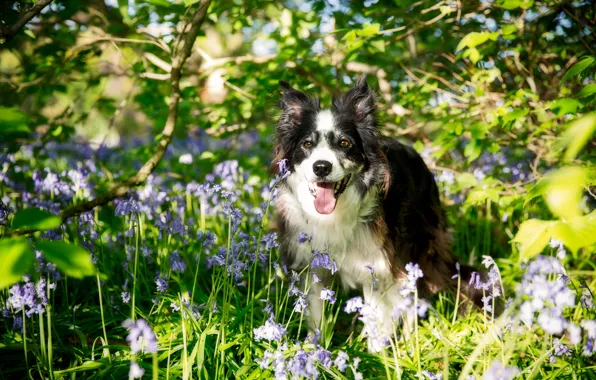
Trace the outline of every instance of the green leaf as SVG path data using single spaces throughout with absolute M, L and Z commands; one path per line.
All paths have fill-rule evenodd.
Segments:
M 501 0 L 501 6 L 505 9 L 509 10 L 513 10 L 519 8 L 526 9 L 532 6 L 534 2 L 534 0 Z
M 96 271 L 91 259 L 90 253 L 80 246 L 59 241 L 42 241 L 36 244 L 36 248 L 42 251 L 45 259 L 53 263 L 62 271 L 67 275 L 76 278 L 95 275 Z
M 580 74 L 596 62 L 596 58 L 593 56 L 587 56 L 575 64 L 566 72 L 561 81 L 561 84 L 571 77 L 576 76 Z
M 570 122 L 568 126 L 559 139 L 555 144 L 555 148 L 561 150 L 566 148 L 563 159 L 568 162 L 573 160 L 596 132 L 596 111 L 585 115 L 577 119 Z
M 562 98 L 554 101 L 549 104 L 549 109 L 553 110 L 558 117 L 561 117 L 567 114 L 574 114 L 578 111 L 576 110 L 583 105 L 580 101 L 570 98 Z
M 471 32 L 462 39 L 457 46 L 456 51 L 460 51 L 467 47 L 469 48 L 473 48 L 484 43 L 489 40 L 495 40 L 498 36 L 498 32 Z
M 5 136 L 17 134 L 23 135 L 31 132 L 29 127 L 27 123 L 27 119 L 25 115 L 19 110 L 15 108 L 0 107 L 0 136 Z
M 550 231 L 552 237 L 563 242 L 565 246 L 569 248 L 574 254 L 580 249 L 585 247 L 589 247 L 596 243 L 596 211 L 588 215 L 573 218 L 568 221 L 557 221 L 551 226 Z
M 516 109 L 512 110 L 514 111 L 509 112 L 502 117 L 504 123 L 508 123 L 508 122 L 516 120 L 528 114 L 529 110 L 524 108 L 520 108 Z
M 172 3 L 166 0 L 147 0 L 148 3 L 158 6 L 166 7 L 170 7 L 172 4 Z
M 36 208 L 30 208 L 18 211 L 15 215 L 12 224 L 12 229 L 28 229 L 47 230 L 59 227 L 61 223 L 61 218 L 46 211 Z
M 374 47 L 377 51 L 381 52 L 385 52 L 385 42 L 382 40 L 375 40 L 370 42 L 370 45 Z
M 466 189 L 477 185 L 478 181 L 475 176 L 471 173 L 463 173 L 459 175 L 458 175 L 456 179 L 456 181 L 460 189 Z
M 553 222 L 534 219 L 530 219 L 522 223 L 513 241 L 520 244 L 519 250 L 520 252 L 520 257 L 524 260 L 530 259 L 541 253 L 548 243 L 550 239 L 549 228 Z
M 576 95 L 581 98 L 590 96 L 596 93 L 596 83 L 592 83 L 587 85 Z
M 364 37 L 370 36 L 378 34 L 380 29 L 380 24 L 378 23 L 374 23 L 376 24 L 365 24 L 363 28 L 362 29 L 357 31 L 357 35 Z
M 510 35 L 516 32 L 517 30 L 517 26 L 513 24 L 506 24 L 502 26 L 502 31 L 503 35 Z
M 545 177 L 544 192 L 546 202 L 552 212 L 559 218 L 568 220 L 581 215 L 581 197 L 584 187 L 587 182 L 586 172 L 580 167 L 566 167 L 551 173 Z
M 22 276 L 32 269 L 35 257 L 27 240 L 23 238 L 17 238 L 15 239 L 0 239 L 0 263 L 2 263 L 0 271 L 0 289 L 4 289 L 21 280 Z

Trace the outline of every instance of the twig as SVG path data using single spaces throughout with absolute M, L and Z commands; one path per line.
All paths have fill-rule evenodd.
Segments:
M 133 188 L 142 184 L 158 165 L 163 157 L 172 138 L 178 114 L 178 105 L 181 98 L 180 82 L 182 67 L 191 53 L 192 48 L 204 19 L 211 0 L 202 0 L 199 7 L 188 24 L 190 28 L 179 35 L 175 46 L 180 46 L 173 53 L 171 76 L 171 97 L 166 121 L 161 134 L 162 136 L 153 154 L 137 173 L 119 184 L 115 185 L 107 192 L 93 199 L 68 208 L 62 211 L 60 216 L 63 222 L 73 216 L 93 209 L 98 206 L 106 204 L 113 200 L 125 195 Z M 24 235 L 36 232 L 35 228 L 15 231 L 7 235 Z
M 4 44 L 12 39 L 25 25 L 29 21 L 43 10 L 46 6 L 50 4 L 53 0 L 39 0 L 36 4 L 24 12 L 20 17 L 14 25 L 7 30 L 2 32 L 0 36 L 0 43 Z

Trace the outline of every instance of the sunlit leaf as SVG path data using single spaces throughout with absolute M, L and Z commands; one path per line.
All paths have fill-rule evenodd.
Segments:
M 579 97 L 586 97 L 596 94 L 596 83 L 592 83 L 587 85 L 576 95 Z
M 47 230 L 59 227 L 61 223 L 61 218 L 55 215 L 37 208 L 30 208 L 18 211 L 15 215 L 12 224 L 12 229 L 28 229 Z
M 519 8 L 526 9 L 530 7 L 534 4 L 534 0 L 500 0 L 500 4 L 504 9 L 511 10 Z
M 580 249 L 585 247 L 589 247 L 596 243 L 596 211 L 589 215 L 576 217 L 566 221 L 558 221 L 553 224 L 550 229 L 550 233 L 552 237 L 563 242 L 565 246 L 569 248 L 574 253 Z
M 528 114 L 529 110 L 525 108 L 517 108 L 519 109 L 514 109 L 514 110 L 505 114 L 502 118 L 505 123 L 516 120 Z
M 566 72 L 561 81 L 562 84 L 571 77 L 576 76 L 580 74 L 596 62 L 596 58 L 593 56 L 587 56 L 575 64 Z
M 549 107 L 557 116 L 561 117 L 567 114 L 574 114 L 577 112 L 578 108 L 582 106 L 581 102 L 575 99 L 569 98 L 562 98 L 554 101 L 550 103 Z
M 15 108 L 0 107 L 0 136 L 5 136 L 17 134 L 26 134 L 30 132 L 30 129 L 27 123 L 27 119 L 25 115 L 19 110 Z
M 42 251 L 45 259 L 53 263 L 62 271 L 69 276 L 77 278 L 94 275 L 96 272 L 89 252 L 80 246 L 60 241 L 41 241 L 36 244 L 36 248 Z
M 581 167 L 566 167 L 558 170 L 548 175 L 545 179 L 544 195 L 547 204 L 552 212 L 560 218 L 569 220 L 577 216 L 581 215 L 581 211 L 580 207 L 581 197 L 584 187 L 587 182 L 586 172 Z
M 459 175 L 456 178 L 457 183 L 460 189 L 464 189 L 472 187 L 477 185 L 478 181 L 475 176 L 471 173 L 463 173 Z
M 596 113 L 589 113 L 571 122 L 568 126 L 555 145 L 556 148 L 561 150 L 566 149 L 563 158 L 565 161 L 569 161 L 575 158 L 590 139 L 596 132 Z
M 4 289 L 21 280 L 22 276 L 32 269 L 35 257 L 27 240 L 23 238 L 16 239 L 0 239 L 0 289 Z
M 532 258 L 541 253 L 548 243 L 550 239 L 549 228 L 554 222 L 531 219 L 522 223 L 518 231 L 513 240 L 513 242 L 520 244 L 519 250 L 520 256 L 524 261 Z
M 457 46 L 456 51 L 460 51 L 467 47 L 469 48 L 473 48 L 484 43 L 489 40 L 495 40 L 498 36 L 498 32 L 471 32 L 462 39 Z

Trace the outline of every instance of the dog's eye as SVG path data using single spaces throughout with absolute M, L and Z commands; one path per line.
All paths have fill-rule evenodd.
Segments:
M 305 149 L 311 149 L 313 145 L 314 144 L 310 141 L 305 141 L 302 143 L 302 147 Z
M 350 148 L 352 144 L 351 145 L 350 141 L 346 139 L 343 139 L 339 141 L 339 143 L 340 147 L 345 148 Z

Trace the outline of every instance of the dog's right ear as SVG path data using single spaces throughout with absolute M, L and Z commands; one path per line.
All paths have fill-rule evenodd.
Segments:
M 307 110 L 318 107 L 318 100 L 310 97 L 304 93 L 294 88 L 286 81 L 279 81 L 279 84 L 281 92 L 281 97 L 278 104 L 282 111 L 282 115 L 286 117 L 284 119 L 291 121 L 294 124 L 300 124 L 304 114 Z

